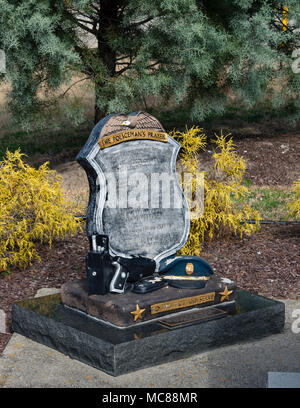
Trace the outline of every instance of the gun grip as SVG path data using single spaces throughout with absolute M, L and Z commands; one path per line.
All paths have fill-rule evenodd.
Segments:
M 128 272 L 125 271 L 118 262 L 111 262 L 115 269 L 115 272 L 110 284 L 110 291 L 113 292 L 120 293 L 124 293 L 125 289 L 126 282 L 128 277 Z

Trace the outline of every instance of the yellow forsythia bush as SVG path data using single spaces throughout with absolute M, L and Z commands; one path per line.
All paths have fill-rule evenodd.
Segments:
M 34 258 L 40 259 L 37 250 L 37 242 L 46 243 L 50 246 L 55 238 L 65 238 L 67 234 L 75 234 L 80 227 L 80 223 L 73 216 L 75 209 L 65 198 L 62 188 L 62 178 L 54 171 L 49 169 L 47 162 L 35 169 L 22 161 L 23 154 L 18 150 L 13 153 L 7 150 L 5 158 L 0 163 L 0 273 L 7 270 L 11 266 L 23 268 L 29 265 Z
M 288 204 L 289 215 L 294 216 L 298 218 L 300 217 L 300 177 L 298 180 L 293 183 L 292 194 L 293 192 L 293 197 L 289 203 Z
M 205 240 L 226 235 L 230 233 L 238 234 L 242 237 L 244 233 L 249 235 L 259 229 L 259 223 L 260 217 L 258 212 L 245 205 L 239 208 L 235 205 L 235 200 L 240 199 L 246 196 L 248 192 L 247 188 L 243 183 L 246 166 L 245 160 L 236 153 L 232 139 L 228 137 L 230 135 L 216 135 L 214 142 L 216 149 L 212 156 L 214 162 L 212 170 L 204 172 L 204 180 L 195 176 L 200 173 L 199 166 L 199 151 L 206 149 L 207 139 L 201 128 L 193 127 L 183 132 L 173 131 L 172 136 L 182 145 L 182 153 L 179 160 L 179 164 L 183 171 L 193 174 L 192 193 L 196 191 L 197 183 L 204 183 L 204 202 L 203 206 L 204 212 L 192 217 L 191 221 L 189 238 L 186 244 L 179 252 L 184 255 L 194 255 L 199 256 L 202 247 L 201 245 Z M 256 220 L 254 224 L 245 223 L 246 219 L 251 219 Z

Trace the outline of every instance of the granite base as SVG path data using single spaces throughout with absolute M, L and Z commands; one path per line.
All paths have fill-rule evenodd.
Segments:
M 13 330 L 33 340 L 55 349 L 69 356 L 103 371 L 111 375 L 116 376 L 147 367 L 183 358 L 218 347 L 243 341 L 249 341 L 275 333 L 281 332 L 284 328 L 285 314 L 285 306 L 282 302 L 255 295 L 243 290 L 236 290 L 236 312 L 230 311 L 224 304 L 224 317 L 176 328 L 167 327 L 163 322 L 156 321 L 143 326 L 133 328 L 123 329 L 112 327 L 82 312 L 77 311 L 65 306 L 62 302 L 59 294 L 42 297 L 23 301 L 13 305 L 12 312 L 12 326 Z

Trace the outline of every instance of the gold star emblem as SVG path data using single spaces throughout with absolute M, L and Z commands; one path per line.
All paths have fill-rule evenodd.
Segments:
M 134 321 L 138 320 L 139 318 L 142 319 L 142 313 L 146 310 L 144 309 L 140 309 L 139 305 L 137 303 L 136 308 L 136 310 L 131 312 L 130 312 L 134 317 Z
M 229 295 L 234 291 L 229 291 L 227 286 L 226 285 L 224 292 L 219 292 L 219 293 L 221 296 L 221 302 L 225 300 L 226 299 L 230 300 L 229 299 Z

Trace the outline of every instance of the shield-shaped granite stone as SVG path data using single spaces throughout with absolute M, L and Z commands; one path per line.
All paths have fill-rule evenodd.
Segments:
M 189 232 L 189 209 L 176 173 L 176 158 L 181 146 L 170 136 L 166 132 L 158 120 L 145 112 L 136 112 L 129 115 L 117 114 L 109 115 L 100 121 L 93 129 L 90 136 L 85 145 L 76 158 L 86 171 L 90 187 L 90 195 L 87 213 L 87 233 L 89 237 L 95 233 L 109 235 L 110 254 L 126 257 L 137 255 L 153 258 L 158 264 L 160 260 L 174 254 L 186 243 Z

